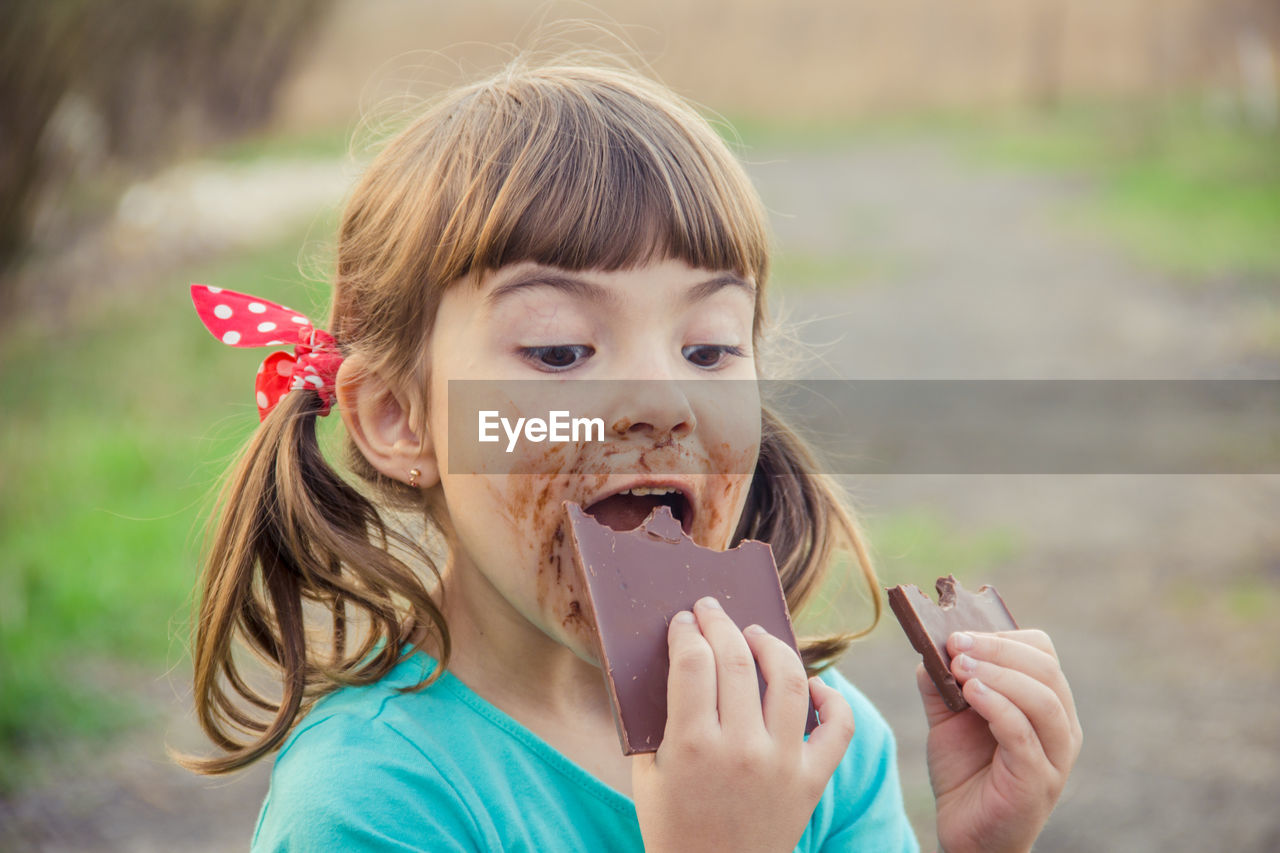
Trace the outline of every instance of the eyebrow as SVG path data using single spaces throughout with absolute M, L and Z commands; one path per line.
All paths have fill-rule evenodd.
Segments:
M 602 286 L 582 278 L 555 272 L 535 270 L 517 277 L 497 287 L 489 293 L 486 299 L 488 306 L 492 308 L 509 295 L 524 290 L 540 287 L 548 287 L 585 300 L 608 306 L 615 307 L 619 300 L 614 292 Z M 754 299 L 756 290 L 753 284 L 734 273 L 724 273 L 695 285 L 686 292 L 684 300 L 687 304 L 704 300 L 725 287 L 731 286 L 741 288 Z
M 618 300 L 613 292 L 599 285 L 583 279 L 558 273 L 536 270 L 517 277 L 513 280 L 498 286 L 487 295 L 487 302 L 490 307 L 495 306 L 506 297 L 519 291 L 542 287 L 548 287 L 588 301 L 611 306 L 616 305 Z
M 732 273 L 725 273 L 700 283 L 691 288 L 686 295 L 685 301 L 690 303 L 704 300 L 725 287 L 730 286 L 740 288 L 754 299 L 756 290 L 753 284 L 737 275 Z

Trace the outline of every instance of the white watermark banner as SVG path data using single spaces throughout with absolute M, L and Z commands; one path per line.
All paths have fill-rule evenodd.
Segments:
M 648 474 L 742 474 L 754 469 L 754 449 L 770 431 L 785 428 L 802 437 L 826 474 L 1280 474 L 1280 380 L 638 380 L 547 380 L 450 380 L 447 469 L 454 473 L 525 474 L 596 473 L 634 468 Z

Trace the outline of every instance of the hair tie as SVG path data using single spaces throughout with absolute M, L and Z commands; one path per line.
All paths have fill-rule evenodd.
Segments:
M 335 379 L 342 357 L 333 336 L 316 328 L 307 317 L 291 309 L 254 296 L 199 284 L 191 284 L 191 295 L 197 314 L 211 334 L 225 344 L 238 347 L 255 347 L 294 344 L 293 354 L 281 351 L 268 355 L 259 368 L 256 380 L 256 399 L 261 421 L 265 419 L 283 396 L 293 390 L 315 390 L 324 405 L 319 415 L 328 415 L 335 400 Z

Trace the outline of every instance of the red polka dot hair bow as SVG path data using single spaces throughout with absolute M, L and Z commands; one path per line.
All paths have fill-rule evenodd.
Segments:
M 268 356 L 259 368 L 256 380 L 256 398 L 260 419 L 264 420 L 285 394 L 295 390 L 315 390 L 319 395 L 324 407 L 318 414 L 327 416 L 335 399 L 334 391 L 336 375 L 342 359 L 334 338 L 326 332 L 315 328 L 308 318 L 289 308 L 250 295 L 192 283 L 191 294 L 196 311 L 206 328 L 224 344 L 240 347 L 256 347 L 294 344 L 294 353 L 277 352 Z

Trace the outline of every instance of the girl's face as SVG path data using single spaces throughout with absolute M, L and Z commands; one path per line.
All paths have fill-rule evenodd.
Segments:
M 760 445 L 760 413 L 752 339 L 756 285 L 729 272 L 695 269 L 680 261 L 668 260 L 621 272 L 572 272 L 525 262 L 485 274 L 477 289 L 461 282 L 445 292 L 430 341 L 431 408 L 428 423 L 440 469 L 445 508 L 454 534 L 450 583 L 488 600 L 480 605 L 511 610 L 586 660 L 595 662 L 594 635 L 586 597 L 576 577 L 563 501 L 575 501 L 612 528 L 633 529 L 659 502 L 672 505 L 687 534 L 703 546 L 724 550 L 730 542 L 742 512 Z M 590 389 L 573 414 L 602 418 L 606 440 L 563 443 L 521 441 L 507 454 L 508 436 L 500 427 L 485 452 L 512 474 L 449 472 L 449 383 L 449 379 L 494 380 L 469 384 L 498 399 L 492 407 L 513 424 L 518 416 L 547 418 L 552 393 Z M 455 413 L 454 437 L 476 435 L 475 408 Z M 679 490 L 666 496 L 621 494 L 635 487 Z M 576 386 L 564 380 L 596 380 Z

